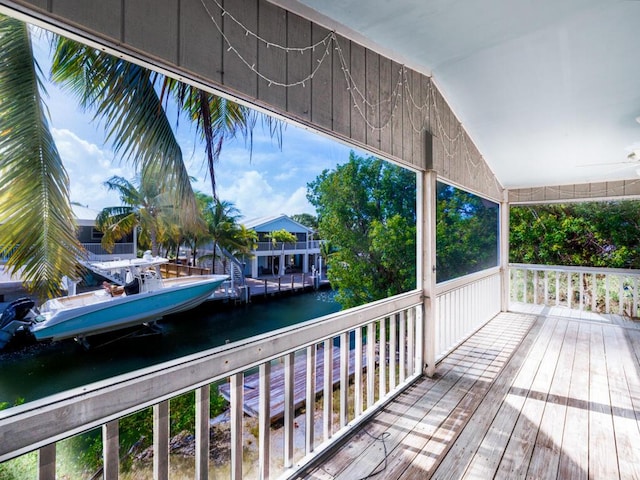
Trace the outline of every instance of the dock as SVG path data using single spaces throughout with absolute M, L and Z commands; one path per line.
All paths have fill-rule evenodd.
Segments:
M 273 363 L 271 368 L 270 385 L 270 421 L 273 423 L 283 418 L 285 401 L 284 388 L 284 365 L 280 363 Z M 246 415 L 258 418 L 260 393 L 258 372 L 244 376 L 244 389 L 243 410 Z M 294 366 L 294 409 L 297 410 L 305 405 L 306 399 L 306 354 L 296 355 Z M 316 353 L 315 390 L 316 397 L 323 392 L 324 384 L 324 347 L 320 345 Z M 340 380 L 340 348 L 334 345 L 332 355 L 332 376 L 334 389 Z M 350 379 L 355 371 L 355 349 L 350 349 L 349 354 L 349 365 L 348 370 Z M 228 401 L 230 401 L 230 384 L 226 383 L 218 387 L 219 394 Z M 366 366 L 365 355 L 363 351 L 363 370 Z

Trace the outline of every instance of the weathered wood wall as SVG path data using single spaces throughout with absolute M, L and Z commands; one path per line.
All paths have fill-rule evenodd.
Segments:
M 344 140 L 374 153 L 420 170 L 426 169 L 428 157 L 441 178 L 496 200 L 501 199 L 502 188 L 432 80 L 427 76 L 405 67 L 367 48 L 264 0 L 0 0 L 0 4 L 44 22 L 168 70 L 174 74 L 213 88 Z M 295 51 L 299 47 L 307 47 L 323 39 L 329 40 L 305 52 Z M 427 135 L 433 135 L 432 152 L 428 150 Z
M 510 204 L 537 203 L 547 203 L 569 201 L 606 200 L 620 198 L 640 198 L 640 179 L 636 180 L 630 180 L 584 184 L 577 184 L 531 188 L 513 189 L 508 191 L 508 200 Z

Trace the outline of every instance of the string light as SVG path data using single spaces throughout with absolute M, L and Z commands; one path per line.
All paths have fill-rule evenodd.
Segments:
M 397 80 L 391 82 L 393 88 L 388 97 L 374 101 L 369 100 L 359 87 L 358 82 L 351 74 L 348 62 L 335 32 L 331 31 L 320 40 L 307 46 L 286 46 L 266 40 L 243 24 L 221 5 L 218 0 L 200 0 L 211 21 L 227 46 L 227 52 L 231 52 L 251 71 L 271 86 L 290 88 L 298 86 L 306 87 L 307 83 L 312 81 L 332 51 L 336 52 L 338 61 L 346 83 L 346 90 L 349 94 L 354 111 L 364 120 L 366 127 L 373 133 L 382 131 L 390 127 L 401 105 L 405 105 L 408 122 L 413 132 L 421 134 L 431 126 L 436 128 L 436 136 L 439 140 L 446 161 L 459 157 L 464 163 L 471 178 L 485 177 L 485 185 L 493 184 L 498 197 L 503 189 L 479 152 L 471 152 L 467 142 L 468 136 L 459 120 L 452 135 L 444 125 L 443 116 L 438 105 L 437 97 L 439 93 L 430 76 L 427 77 L 428 81 L 425 92 L 418 101 L 414 92 L 420 89 L 412 89 L 406 66 L 402 64 L 396 73 Z M 322 49 L 322 54 L 317 58 L 313 68 L 305 77 L 289 82 L 282 82 L 267 76 L 258 70 L 253 61 L 248 61 L 234 46 L 208 6 L 207 1 L 214 4 L 220 13 L 220 17 L 233 21 L 246 38 L 250 36 L 268 48 L 275 48 L 287 54 L 296 53 L 303 55 L 305 51 L 315 52 L 317 47 Z M 377 116 L 377 123 L 371 120 Z

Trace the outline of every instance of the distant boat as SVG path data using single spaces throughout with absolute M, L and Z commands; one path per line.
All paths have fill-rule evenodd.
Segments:
M 87 264 L 93 270 L 123 284 L 120 288 L 103 288 L 99 290 L 47 300 L 38 310 L 30 299 L 24 298 L 10 304 L 0 316 L 0 348 L 4 347 L 18 330 L 28 330 L 37 341 L 75 338 L 82 343 L 89 336 L 105 333 L 154 321 L 166 315 L 180 312 L 194 308 L 209 298 L 222 283 L 230 277 L 226 275 L 203 275 L 174 278 L 161 278 L 159 266 L 169 261 L 165 258 L 146 255 L 142 259 L 120 260 Z

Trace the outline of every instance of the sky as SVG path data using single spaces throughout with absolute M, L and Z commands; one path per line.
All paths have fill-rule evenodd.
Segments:
M 240 212 L 242 221 L 269 215 L 306 213 L 315 214 L 315 210 L 306 199 L 306 184 L 314 180 L 324 169 L 332 169 L 338 164 L 347 162 L 352 148 L 314 132 L 289 124 L 285 127 L 281 148 L 258 121 L 254 129 L 252 151 L 243 138 L 224 143 L 216 169 L 216 184 L 219 198 L 233 203 Z M 135 170 L 119 159 L 104 140 L 104 131 L 90 113 L 82 112 L 75 99 L 52 83 L 47 82 L 45 101 L 50 113 L 50 128 L 64 165 L 69 175 L 71 200 L 94 210 L 121 204 L 117 194 L 106 189 L 104 182 L 115 174 L 133 181 Z M 193 188 L 207 194 L 211 194 L 211 186 L 206 167 L 204 149 L 199 142 L 195 130 L 184 119 L 180 119 L 179 128 L 175 130 L 189 174 L 197 179 Z M 46 79 L 50 70 L 49 49 L 47 39 L 35 37 L 34 52 Z M 176 118 L 169 114 L 169 118 L 175 126 Z

